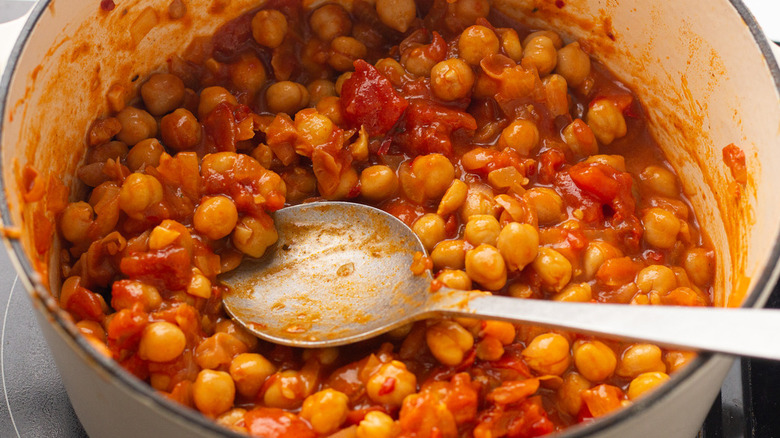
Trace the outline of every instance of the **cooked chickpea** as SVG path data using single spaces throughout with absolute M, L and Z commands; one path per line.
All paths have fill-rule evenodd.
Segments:
M 89 229 L 93 222 L 94 218 L 94 213 L 91 205 L 82 201 L 71 203 L 63 211 L 60 223 L 60 227 L 63 237 L 67 240 L 74 243 L 84 241 L 87 237 Z
M 664 362 L 667 367 L 667 372 L 671 374 L 678 371 L 697 357 L 697 353 L 688 351 L 667 351 L 664 355 Z
M 417 380 L 415 375 L 407 370 L 406 365 L 402 362 L 394 360 L 390 362 L 383 364 L 368 380 L 366 384 L 366 392 L 368 396 L 372 401 L 393 407 L 397 407 L 401 405 L 405 397 L 417 391 Z M 391 386 L 386 384 L 389 378 L 395 383 Z M 393 388 L 388 391 L 388 387 Z
M 439 362 L 448 366 L 454 366 L 458 365 L 463 361 L 465 353 L 473 347 L 474 341 L 473 335 L 461 325 L 454 321 L 448 320 L 443 320 L 427 328 L 426 335 L 426 342 L 430 351 Z
M 158 180 L 152 176 L 140 173 L 133 173 L 125 179 L 120 190 L 119 197 L 119 207 L 131 217 L 136 218 L 141 218 L 145 210 L 163 200 L 163 190 L 162 186 Z
M 269 111 L 275 113 L 286 113 L 292 115 L 309 104 L 309 92 L 303 85 L 296 82 L 286 81 L 281 81 L 270 85 L 266 91 L 266 101 Z
M 198 410 L 208 417 L 215 417 L 227 411 L 232 408 L 235 396 L 235 388 L 233 380 L 228 373 L 220 371 L 208 370 L 201 370 L 192 386 L 192 393 L 193 401 Z
M 159 322 L 154 322 L 145 327 L 142 333 L 138 349 L 138 354 L 140 358 L 155 362 L 167 362 L 175 359 L 182 354 L 186 345 L 186 338 L 182 330 L 177 326 L 168 322 L 161 321 Z
M 182 104 L 185 94 L 185 86 L 183 82 L 179 77 L 172 74 L 164 73 L 158 73 L 152 75 L 141 87 L 141 96 L 144 102 L 146 109 L 153 115 L 157 116 L 162 115 L 174 110 Z
M 310 99 L 309 105 L 316 107 L 323 98 L 328 97 L 335 97 L 336 93 L 335 84 L 329 80 L 321 79 L 317 79 L 308 84 L 307 89 L 309 93 Z
M 511 148 L 522 156 L 529 156 L 532 150 L 537 146 L 540 137 L 538 129 L 535 123 L 529 120 L 517 119 L 504 128 L 498 140 L 498 146 L 502 149 Z
M 570 346 L 568 340 L 564 337 L 558 334 L 552 333 L 546 333 L 535 337 L 521 353 L 527 365 L 533 370 L 540 374 L 561 375 L 569 366 L 571 360 L 570 353 Z
M 119 121 L 121 125 L 121 130 L 116 135 L 116 139 L 128 145 L 134 145 L 139 142 L 148 138 L 154 137 L 157 133 L 157 123 L 153 116 L 146 111 L 130 106 L 128 106 L 123 109 L 115 116 Z
M 390 167 L 383 165 L 375 165 L 367 168 L 362 171 L 360 177 L 361 191 L 361 195 L 372 201 L 379 201 L 390 198 L 398 191 L 399 183 L 396 173 Z
M 668 267 L 661 265 L 652 265 L 644 268 L 636 275 L 635 283 L 641 292 L 646 293 L 653 291 L 660 293 L 665 293 L 677 287 L 677 280 L 673 271 Z
M 540 187 L 536 187 L 528 190 L 523 196 L 527 203 L 536 210 L 538 219 L 540 225 L 545 224 L 553 224 L 559 222 L 563 217 L 563 201 L 560 195 L 554 190 L 550 188 Z
M 399 32 L 405 33 L 414 21 L 417 14 L 416 5 L 414 0 L 376 0 L 375 4 L 376 12 L 383 24 Z
M 696 285 L 700 287 L 704 287 L 712 281 L 715 268 L 715 261 L 712 253 L 704 248 L 691 248 L 684 254 L 683 266 L 691 281 Z
M 551 115 L 555 117 L 564 115 L 569 116 L 569 111 L 570 101 L 568 93 L 568 85 L 564 77 L 558 74 L 549 74 L 542 81 L 548 109 Z
M 267 80 L 267 73 L 264 65 L 255 55 L 248 53 L 243 55 L 235 62 L 229 66 L 229 72 L 231 81 L 238 89 L 252 93 L 255 93 L 260 90 Z
M 662 359 L 662 351 L 658 346 L 651 344 L 634 344 L 627 348 L 622 354 L 616 370 L 616 374 L 622 377 L 633 378 L 643 373 L 650 372 L 666 372 L 666 367 Z
M 485 26 L 473 25 L 464 30 L 459 37 L 458 42 L 459 57 L 471 65 L 478 65 L 482 59 L 490 55 L 499 53 L 499 39 L 493 31 Z
M 111 289 L 121 287 L 125 293 L 112 292 L 111 306 L 116 310 L 133 308 L 136 304 L 141 303 L 143 311 L 150 312 L 156 309 L 162 304 L 163 300 L 157 288 L 152 285 L 136 280 L 128 280 L 115 281 Z
M 357 438 L 394 438 L 400 434 L 400 428 L 398 424 L 394 422 L 393 418 L 381 411 L 369 411 L 359 423 L 355 432 Z
M 146 166 L 155 167 L 159 165 L 160 157 L 165 150 L 161 143 L 156 139 L 147 139 L 138 143 L 130 149 L 126 157 L 126 164 L 131 171 L 135 172 Z
M 626 171 L 625 158 L 620 155 L 605 155 L 594 155 L 589 157 L 584 161 L 587 163 L 599 163 L 610 166 L 619 171 L 624 172 Z
M 575 372 L 568 372 L 563 377 L 563 381 L 557 392 L 557 400 L 563 411 L 570 415 L 575 416 L 579 413 L 583 402 L 581 396 L 582 391 L 589 389 L 592 385 L 589 381 L 579 374 Z
M 353 73 L 353 72 L 349 71 L 348 72 L 342 73 L 337 79 L 335 85 L 336 91 L 339 96 L 341 95 L 342 89 L 344 82 L 345 82 L 352 77 Z
M 431 253 L 431 258 L 436 269 L 441 269 L 445 268 L 454 269 L 463 269 L 465 266 L 466 242 L 462 240 L 446 240 L 440 242 L 436 245 Z
M 556 294 L 553 298 L 554 301 L 569 302 L 590 302 L 592 299 L 592 289 L 589 283 L 582 283 L 578 284 L 571 284 L 564 288 L 560 293 Z
M 498 31 L 500 38 L 500 46 L 506 56 L 507 56 L 516 62 L 520 62 L 522 58 L 523 52 L 522 46 L 517 33 L 514 29 L 500 29 Z
M 288 31 L 288 25 L 286 17 L 280 12 L 276 10 L 271 9 L 269 10 L 262 10 L 256 13 L 251 22 L 252 34 L 255 41 L 259 44 L 273 49 L 281 45 Z
M 376 62 L 375 66 L 377 70 L 391 82 L 395 86 L 401 86 L 403 82 L 403 79 L 406 74 L 406 70 L 404 68 L 399 62 L 392 58 L 382 58 Z
M 117 161 L 124 159 L 128 152 L 128 148 L 127 145 L 119 141 L 110 141 L 110 142 L 102 144 L 88 150 L 85 164 L 104 163 L 110 159 Z M 152 139 L 147 139 L 147 141 Z
M 252 257 L 259 257 L 263 255 L 266 249 L 278 239 L 277 231 L 272 222 L 268 221 L 264 222 L 250 216 L 245 216 L 238 222 L 232 235 L 232 241 L 235 247 L 244 253 Z
M 323 435 L 327 435 L 337 431 L 347 418 L 349 410 L 349 399 L 347 395 L 341 392 L 329 388 L 315 393 L 309 396 L 304 400 L 300 416 L 311 424 L 313 430 L 319 434 Z
M 315 110 L 311 109 L 305 109 L 298 112 L 295 116 L 294 125 L 299 135 L 307 142 L 315 147 L 326 143 L 330 138 L 335 127 L 332 121 L 327 116 L 320 114 Z
M 624 116 L 614 103 L 607 99 L 600 99 L 590 104 L 586 117 L 586 121 L 595 136 L 602 144 L 607 145 L 611 143 L 616 139 L 625 136 L 627 132 L 627 128 Z
M 572 274 L 572 266 L 570 261 L 560 253 L 552 248 L 543 247 L 538 249 L 538 254 L 531 265 L 540 277 L 543 285 L 557 292 L 563 289 L 570 281 Z
M 654 192 L 666 197 L 673 198 L 678 197 L 678 188 L 675 175 L 670 171 L 662 167 L 653 165 L 647 167 L 640 173 L 639 178 L 642 184 Z
M 532 33 L 526 36 L 522 43 L 524 47 L 533 39 L 540 36 L 545 36 L 551 39 L 556 50 L 557 49 L 561 49 L 564 45 L 563 40 L 557 32 L 549 30 L 540 30 Z
M 665 249 L 672 248 L 677 241 L 677 236 L 681 229 L 680 220 L 672 213 L 661 208 L 654 207 L 647 210 L 642 217 L 642 222 L 644 230 L 644 240 L 650 245 L 658 248 Z
M 331 53 L 328 59 L 328 64 L 335 69 L 339 71 L 350 71 L 354 69 L 353 65 L 355 61 L 366 57 L 367 51 L 366 45 L 353 37 L 341 36 L 332 40 L 330 45 L 331 49 Z
M 431 251 L 438 242 L 442 241 L 445 237 L 445 222 L 441 217 L 432 213 L 428 213 L 416 220 L 412 227 L 414 231 L 420 239 L 427 251 Z
M 448 158 L 441 154 L 435 153 L 416 157 L 412 164 L 412 170 L 415 176 L 422 181 L 422 186 L 425 198 L 430 199 L 437 199 L 445 193 L 454 180 L 455 172 L 454 167 Z
M 276 372 L 275 366 L 269 362 L 266 358 L 259 354 L 253 353 L 242 353 L 233 358 L 230 365 L 229 372 L 232 379 L 234 380 L 236 388 L 241 395 L 248 398 L 255 398 L 259 392 L 267 378 Z
M 217 240 L 227 236 L 233 231 L 238 220 L 238 214 L 237 209 L 233 201 L 226 197 L 222 196 L 214 196 L 203 201 L 195 210 L 193 220 L 193 225 L 196 230 L 212 240 Z
M 525 68 L 535 67 L 541 77 L 553 71 L 557 64 L 557 55 L 556 48 L 552 39 L 547 36 L 541 35 L 529 40 L 524 46 L 522 64 Z
M 454 289 L 463 290 L 472 290 L 472 281 L 465 271 L 459 270 L 444 269 L 439 272 L 436 277 L 436 280 L 440 281 L 444 286 Z
M 198 107 L 198 118 L 203 121 L 212 111 L 216 106 L 224 102 L 226 102 L 232 105 L 237 105 L 238 102 L 233 94 L 223 87 L 215 86 L 205 88 L 201 92 Z
M 359 182 L 359 177 L 355 169 L 350 166 L 346 170 L 342 170 L 338 185 L 333 193 L 326 193 L 318 183 L 318 188 L 321 194 L 325 199 L 332 200 L 338 200 L 347 198 L 354 189 L 355 189 Z
M 475 81 L 475 76 L 470 66 L 465 62 L 458 58 L 452 58 L 440 62 L 433 66 L 431 73 L 431 88 L 435 96 L 446 101 L 451 101 L 464 98 L 469 96 Z
M 507 276 L 506 264 L 500 253 L 495 247 L 486 244 L 482 244 L 471 250 L 467 251 L 465 261 L 465 268 L 469 277 L 486 289 L 491 290 L 499 290 L 506 284 Z
M 614 258 L 622 257 L 623 255 L 621 251 L 613 245 L 603 241 L 593 241 L 588 244 L 583 257 L 583 266 L 586 278 L 588 279 L 592 279 L 602 264 L 607 260 Z
M 489 214 L 498 217 L 499 207 L 494 198 L 493 190 L 487 185 L 479 183 L 474 183 L 469 185 L 468 191 L 465 200 L 460 208 L 461 218 L 465 223 L 472 215 Z
M 670 377 L 666 374 L 662 372 L 647 372 L 639 375 L 631 381 L 627 393 L 630 400 L 635 400 L 661 384 L 669 380 Z
M 592 131 L 588 125 L 580 119 L 576 119 L 564 128 L 562 135 L 564 141 L 569 147 L 572 152 L 578 157 L 587 157 L 598 153 L 598 145 L 595 137 Z
M 588 341 L 575 343 L 573 350 L 574 363 L 579 373 L 591 382 L 600 382 L 605 380 L 611 376 L 614 372 L 617 364 L 617 358 L 613 350 L 603 343 L 598 340 Z
M 568 84 L 572 87 L 577 87 L 583 83 L 590 73 L 591 64 L 589 56 L 581 48 L 578 42 L 573 42 L 560 49 L 557 53 L 557 61 L 556 72 L 565 78 Z
M 341 5 L 335 4 L 325 4 L 314 11 L 309 18 L 309 22 L 312 30 L 320 40 L 328 42 L 339 36 L 345 36 L 350 34 L 352 29 L 352 22 L 347 12 Z
M 531 225 L 512 222 L 506 225 L 501 231 L 497 240 L 497 248 L 505 260 L 507 267 L 510 271 L 519 271 L 534 260 L 537 256 L 539 244 L 539 237 L 537 229 Z
M 295 409 L 301 406 L 302 402 L 310 394 L 310 388 L 301 372 L 294 370 L 285 370 L 276 373 L 269 377 L 269 384 L 264 385 L 265 391 L 261 397 L 266 406 L 283 409 Z
M 465 202 L 468 192 L 468 185 L 459 179 L 455 179 L 442 197 L 437 210 L 438 215 L 445 216 L 454 212 Z
M 477 246 L 484 243 L 496 247 L 501 227 L 497 219 L 491 215 L 475 215 L 470 217 L 464 230 L 464 239 L 472 245 Z
M 179 108 L 171 113 L 164 116 L 161 120 L 161 137 L 166 146 L 178 151 L 192 149 L 200 143 L 202 138 L 202 128 L 196 117 L 188 110 L 183 108 Z
M 340 100 L 338 97 L 330 96 L 325 96 L 317 103 L 316 108 L 319 113 L 326 116 L 332 120 L 336 125 L 343 125 L 343 114 L 341 108 Z
M 90 320 L 83 320 L 76 323 L 76 326 L 82 335 L 91 337 L 104 343 L 106 339 L 106 333 L 103 327 L 98 322 Z
M 237 432 L 248 434 L 247 428 L 242 425 L 245 424 L 244 417 L 247 411 L 242 408 L 233 408 L 218 416 L 215 420 L 217 424 L 221 425 Z

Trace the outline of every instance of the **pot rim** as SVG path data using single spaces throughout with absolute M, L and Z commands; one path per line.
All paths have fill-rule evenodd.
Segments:
M 100 365 L 99 371 L 107 372 L 127 389 L 144 397 L 174 416 L 177 420 L 191 422 L 211 432 L 234 438 L 247 437 L 221 426 L 194 410 L 163 397 L 159 392 L 127 371 L 117 362 L 102 355 L 81 336 L 75 325 L 53 299 L 49 291 L 44 287 L 18 239 L 12 239 L 3 234 L 3 240 L 10 259 L 35 305 L 36 309 L 47 314 L 92 361 Z M 592 422 L 573 426 L 554 436 L 564 438 L 580 438 L 606 429 L 614 425 L 628 420 L 636 413 L 647 409 L 661 402 L 678 388 L 682 382 L 703 369 L 704 365 L 724 356 L 708 353 L 701 353 L 687 367 L 671 376 L 671 380 L 647 396 L 636 401 L 628 407 Z M 0 169 L 3 155 L 2 133 L 11 81 L 15 74 L 19 58 L 40 18 L 53 0 L 38 0 L 15 43 L 0 81 Z M 747 26 L 764 59 L 765 64 L 774 80 L 776 90 L 780 96 L 780 68 L 766 36 L 742 0 L 728 0 Z M 780 240 L 777 235 L 766 266 L 757 279 L 752 293 L 744 299 L 741 307 L 758 307 L 764 304 L 780 275 Z M 0 176 L 0 223 L 6 227 L 14 223 L 9 208 L 4 181 Z

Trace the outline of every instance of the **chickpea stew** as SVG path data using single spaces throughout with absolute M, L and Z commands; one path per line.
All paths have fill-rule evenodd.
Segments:
M 432 270 L 438 283 L 456 289 L 478 289 L 517 298 L 644 305 L 711 305 L 714 257 L 673 172 L 647 130 L 643 110 L 629 89 L 589 56 L 590 47 L 551 31 L 522 28 L 490 8 L 489 0 L 396 0 L 313 2 L 271 0 L 223 26 L 211 39 L 199 40 L 141 83 L 137 99 L 118 111 L 95 120 L 87 136 L 87 155 L 76 176 L 88 187 L 85 198 L 68 203 L 57 224 L 64 242 L 60 303 L 94 347 L 169 398 L 201 412 L 223 426 L 258 437 L 538 437 L 612 412 L 645 395 L 696 356 L 692 353 L 504 322 L 457 318 L 419 322 L 348 348 L 301 350 L 261 342 L 230 319 L 222 309 L 218 274 L 235 269 L 245 257 L 259 257 L 278 239 L 271 213 L 287 205 L 321 199 L 363 202 L 382 208 L 410 225 L 429 253 L 415 264 Z

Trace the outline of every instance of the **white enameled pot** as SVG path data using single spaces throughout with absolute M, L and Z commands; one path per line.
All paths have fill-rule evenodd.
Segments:
M 167 12 L 171 0 L 117 0 L 114 11 L 102 11 L 98 0 L 42 0 L 32 13 L 13 52 L 0 86 L 0 131 L 3 201 L 0 205 L 6 245 L 30 294 L 40 325 L 52 351 L 75 410 L 91 437 L 237 436 L 188 409 L 168 401 L 96 351 L 80 336 L 70 318 L 57 307 L 59 242 L 35 245 L 34 235 L 52 236 L 45 199 L 25 203 L 23 192 L 38 180 L 45 184 L 53 174 L 69 184 L 85 152 L 85 135 L 94 117 L 110 112 L 108 96 L 130 99 L 137 90 L 140 79 L 164 65 L 169 56 L 182 50 L 194 37 L 211 35 L 221 24 L 262 3 L 257 0 L 188 0 L 186 18 L 172 21 Z M 493 0 L 493 6 L 533 27 L 551 27 L 579 40 L 635 91 L 647 110 L 652 132 L 682 179 L 684 188 L 717 252 L 716 304 L 720 306 L 763 306 L 777 278 L 780 253 L 780 203 L 776 194 L 780 186 L 780 70 L 752 16 L 739 0 Z M 606 437 L 692 437 L 699 428 L 733 359 L 727 357 L 704 355 L 672 378 L 669 384 L 625 409 L 591 424 L 571 428 L 563 435 L 573 437 L 593 434 Z M 732 142 L 745 151 L 749 176 L 747 184 L 736 189 L 721 156 L 721 149 Z M 38 171 L 37 180 L 23 170 L 28 164 Z

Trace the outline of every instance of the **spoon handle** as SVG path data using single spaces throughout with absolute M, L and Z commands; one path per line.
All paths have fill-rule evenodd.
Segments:
M 667 347 L 723 353 L 734 355 L 780 360 L 780 343 L 773 338 L 780 330 L 780 310 L 737 308 L 728 309 L 704 307 L 654 306 L 557 302 L 486 295 L 482 293 L 441 290 L 441 296 L 433 300 L 428 310 L 433 313 L 437 313 L 493 319 L 546 326 L 614 338 L 650 342 Z

